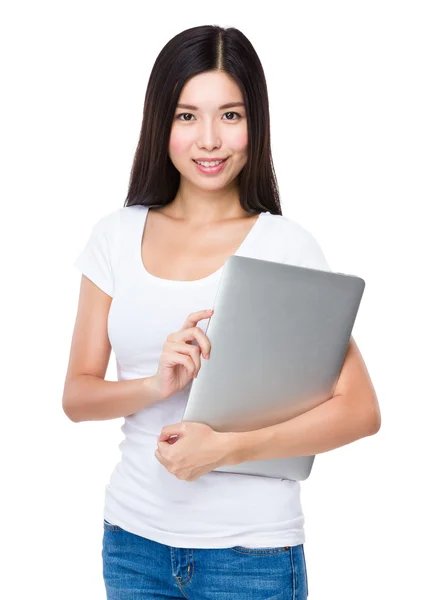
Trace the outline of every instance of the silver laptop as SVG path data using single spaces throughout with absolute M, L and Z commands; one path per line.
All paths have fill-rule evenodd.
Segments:
M 249 431 L 283 422 L 312 408 L 332 397 L 344 360 L 366 281 L 357 276 L 319 270 L 234 255 L 225 262 L 214 302 L 214 314 L 209 320 L 205 332 L 211 343 L 210 360 L 201 360 L 201 367 L 197 378 L 192 383 L 183 420 L 204 423 L 219 432 L 238 431 Z M 214 470 L 219 471 L 285 479 L 304 480 L 310 475 L 315 456 L 308 456 L 248 461 L 236 465 L 219 467 Z

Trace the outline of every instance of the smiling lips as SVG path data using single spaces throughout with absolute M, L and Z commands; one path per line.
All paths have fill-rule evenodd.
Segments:
M 193 159 L 197 167 L 201 172 L 209 174 L 216 173 L 222 170 L 227 160 L 228 159 L 218 159 L 222 161 L 217 163 L 216 159 L 212 161 L 199 161 L 205 164 L 200 164 L 197 160 Z M 212 163 L 216 163 L 212 167 Z

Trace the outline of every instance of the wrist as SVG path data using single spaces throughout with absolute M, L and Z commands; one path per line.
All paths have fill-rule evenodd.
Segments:
M 223 451 L 222 464 L 225 465 L 230 466 L 238 464 L 247 460 L 245 457 L 249 452 L 250 438 L 248 434 L 251 432 L 226 432 L 219 434 L 223 436 L 221 439 L 221 444 Z
M 224 443 L 225 452 L 224 457 L 225 462 L 222 464 L 229 465 L 234 465 L 245 462 L 263 459 L 262 455 L 265 454 L 265 450 L 272 444 L 272 437 L 273 433 L 271 427 L 242 432 L 230 432 L 221 434 L 225 436 Z
M 143 378 L 142 383 L 143 387 L 145 390 L 146 397 L 149 399 L 150 403 L 155 403 L 160 401 L 164 399 L 161 393 L 157 384 L 157 380 L 155 375 Z

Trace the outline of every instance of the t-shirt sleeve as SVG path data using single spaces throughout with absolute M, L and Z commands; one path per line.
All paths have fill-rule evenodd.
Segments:
M 300 254 L 300 265 L 309 268 L 326 271 L 330 271 L 332 270 L 328 262 L 320 245 L 314 236 L 309 232 L 304 231 L 305 234 Z
M 120 215 L 119 211 L 115 211 L 103 217 L 93 225 L 91 232 L 84 247 L 75 260 L 74 266 L 99 287 L 103 291 L 110 296 L 114 298 L 115 270 L 118 258 L 118 251 L 119 221 Z
M 282 225 L 280 241 L 282 247 L 283 259 L 281 262 L 302 267 L 319 270 L 328 271 L 332 270 L 319 243 L 313 234 L 300 223 L 285 216 L 280 216 L 275 223 L 277 226 Z

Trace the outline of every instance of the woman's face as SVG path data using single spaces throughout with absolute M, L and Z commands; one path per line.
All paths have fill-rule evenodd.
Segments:
M 177 106 L 174 117 L 169 144 L 169 157 L 182 176 L 195 185 L 208 190 L 226 187 L 237 177 L 247 161 L 247 125 L 246 114 L 240 89 L 233 79 L 224 72 L 206 72 L 195 76 L 188 81 L 183 88 L 178 101 L 178 105 L 190 105 L 187 107 Z M 193 160 L 205 159 L 212 160 L 221 158 L 226 159 L 222 169 L 217 172 L 207 173 L 201 171 Z M 241 103 L 241 105 L 219 108 L 224 105 Z

